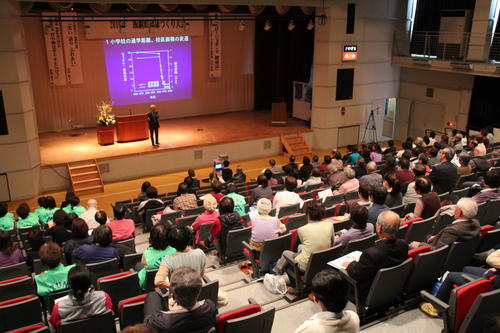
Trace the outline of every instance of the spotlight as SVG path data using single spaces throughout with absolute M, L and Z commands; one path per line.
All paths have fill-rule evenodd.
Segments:
M 244 20 L 240 21 L 239 27 L 239 31 L 244 31 L 246 27 L 246 25 L 244 21 L 242 21 Z
M 288 30 L 291 31 L 295 28 L 295 25 L 294 20 L 290 20 L 288 27 Z
M 267 20 L 264 26 L 264 30 L 267 31 L 269 31 L 272 27 L 272 26 L 269 20 Z
M 307 26 L 307 30 L 311 30 L 314 29 L 314 24 L 312 19 L 310 20 L 309 21 L 309 22 Z

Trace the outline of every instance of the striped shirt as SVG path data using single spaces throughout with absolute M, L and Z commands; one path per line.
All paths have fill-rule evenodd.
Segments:
M 206 261 L 206 257 L 204 253 L 201 249 L 194 249 L 187 252 L 177 252 L 173 254 L 166 255 L 162 260 L 161 265 L 166 266 L 169 272 L 173 272 L 176 268 L 183 267 L 189 267 L 193 269 L 198 272 L 201 272 L 205 267 Z

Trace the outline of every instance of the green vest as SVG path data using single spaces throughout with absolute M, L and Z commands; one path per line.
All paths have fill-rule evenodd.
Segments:
M 29 215 L 24 219 L 18 218 L 17 222 L 16 223 L 16 228 L 20 228 L 29 227 L 37 225 L 39 225 L 38 219 L 38 215 L 34 213 L 29 213 Z
M 35 276 L 35 278 L 37 293 L 40 296 L 45 296 L 53 292 L 63 290 L 68 288 L 68 273 L 71 268 L 76 265 L 63 266 L 65 265 L 61 264 L 59 266 L 53 269 L 48 270 L 42 273 Z
M 14 226 L 14 218 L 12 213 L 8 212 L 6 212 L 8 213 L 4 216 L 0 218 L 0 230 L 4 231 L 12 229 Z
M 163 250 L 157 250 L 151 247 L 145 250 L 143 254 L 145 258 L 146 262 L 146 266 L 138 272 L 139 281 L 141 288 L 146 289 L 146 269 L 155 269 L 159 268 L 161 260 L 168 254 L 176 253 L 175 249 L 169 246 Z
M 76 206 L 72 208 L 71 205 L 68 205 L 62 209 L 68 214 L 73 213 L 74 213 L 78 216 L 84 213 L 87 210 L 82 206 Z
M 233 199 L 234 203 L 234 211 L 235 211 L 241 215 L 245 215 L 246 214 L 245 209 L 246 202 L 245 197 L 241 195 L 234 192 L 227 194 L 226 197 L 229 197 Z
M 38 215 L 39 221 L 45 224 L 46 223 L 47 214 L 48 210 L 47 209 L 43 207 L 40 207 L 36 209 L 34 213 Z

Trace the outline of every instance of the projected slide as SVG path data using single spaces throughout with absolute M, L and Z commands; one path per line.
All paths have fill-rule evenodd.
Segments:
M 169 37 L 153 37 L 104 39 L 104 47 L 109 90 L 111 100 L 114 105 L 124 105 L 155 102 L 180 99 L 188 99 L 192 97 L 191 41 L 189 36 L 174 36 Z

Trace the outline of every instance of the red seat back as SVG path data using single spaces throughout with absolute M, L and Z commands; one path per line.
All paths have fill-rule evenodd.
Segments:
M 119 311 L 121 312 L 124 305 L 137 303 L 144 302 L 147 296 L 145 293 L 145 295 L 137 296 L 138 297 L 129 298 L 124 300 L 119 303 Z
M 402 226 L 407 225 L 409 226 L 407 227 L 410 227 L 412 223 L 423 220 L 422 218 L 416 218 L 409 221 L 406 221 L 402 223 Z
M 408 251 L 408 257 L 411 257 L 414 261 L 419 254 L 424 253 L 431 251 L 431 247 L 429 246 L 424 246 Z
M 0 307 L 9 305 L 17 303 L 30 299 L 36 298 L 36 296 L 30 295 L 26 296 L 25 296 L 12 299 L 6 301 L 0 302 Z
M 42 324 L 34 324 L 36 325 L 32 325 L 18 329 L 14 330 L 15 331 L 10 331 L 10 333 L 25 333 L 32 332 L 38 330 L 42 328 L 46 328 L 47 327 Z
M 229 312 L 227 312 L 222 314 L 218 316 L 216 326 L 216 333 L 224 333 L 225 325 L 228 320 L 235 319 L 247 316 L 261 311 L 261 306 L 256 304 L 252 304 Z
M 121 273 L 115 274 L 99 278 L 98 281 L 103 281 L 112 279 L 117 278 L 131 274 L 131 272 L 123 272 Z
M 481 227 L 480 231 L 480 235 L 483 236 L 488 232 L 492 230 L 494 230 L 494 226 L 490 225 L 486 225 L 486 226 Z
M 454 319 L 454 331 L 458 332 L 459 329 L 469 310 L 476 299 L 478 295 L 492 290 L 492 281 L 485 279 L 472 282 L 460 287 L 455 290 L 456 294 L 455 314 Z
M 295 229 L 290 231 L 291 236 L 290 241 L 290 250 L 294 250 L 296 242 L 297 237 L 297 233 L 298 229 Z

